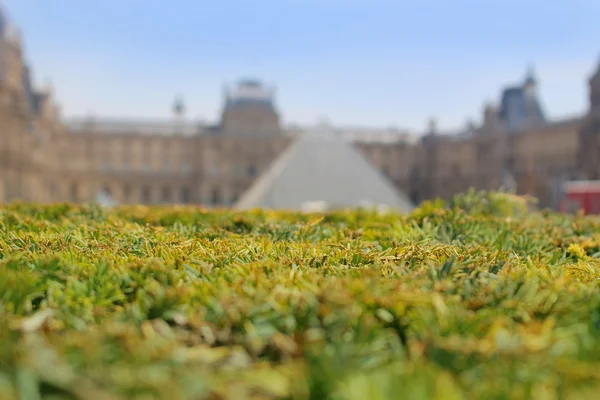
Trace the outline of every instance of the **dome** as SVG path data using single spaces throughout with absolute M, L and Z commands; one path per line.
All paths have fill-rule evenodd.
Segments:
M 174 114 L 177 115 L 182 115 L 184 114 L 186 110 L 185 103 L 182 96 L 178 95 L 175 99 L 172 108 Z
M 226 102 L 226 108 L 229 109 L 259 106 L 259 107 L 271 110 L 274 109 L 273 98 L 273 90 L 264 86 L 258 79 L 245 78 L 238 81 L 237 84 L 232 91 L 226 90 L 227 101 Z
M 270 100 L 271 96 L 270 90 L 263 85 L 259 80 L 255 79 L 243 79 L 239 81 L 231 94 L 232 99 L 259 100 Z
M 533 66 L 534 65 L 529 65 L 528 69 L 527 70 L 526 76 L 524 84 L 526 86 L 535 86 L 537 82 L 535 74 L 535 70 Z
M 258 79 L 254 78 L 243 78 L 238 81 L 238 86 L 243 87 L 248 87 L 259 88 L 263 86 L 262 84 Z

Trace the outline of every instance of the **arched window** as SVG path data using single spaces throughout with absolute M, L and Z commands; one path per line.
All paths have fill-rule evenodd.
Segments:
M 460 167 L 458 163 L 453 163 L 451 168 L 451 172 L 454 177 L 459 176 L 461 175 L 461 171 Z
M 141 195 L 142 199 L 141 199 L 143 204 L 149 204 L 151 201 L 151 192 L 150 187 L 146 186 L 143 186 L 141 190 Z
M 190 194 L 189 189 L 187 186 L 183 186 L 181 190 L 181 201 L 183 204 L 187 204 L 190 203 Z
M 146 172 L 150 170 L 150 166 L 152 154 L 151 142 L 149 141 L 143 141 L 141 146 L 142 148 L 141 152 L 142 158 L 142 170 Z
M 217 205 L 220 204 L 221 200 L 221 196 L 220 192 L 218 188 L 215 188 L 212 193 L 212 203 L 213 205 Z
M 232 198 L 231 199 L 231 203 L 234 204 L 239 200 L 240 196 L 240 194 L 242 191 L 238 188 L 234 193 Z
M 169 149 L 170 148 L 166 147 L 164 148 L 163 163 L 163 169 L 165 173 L 169 173 L 170 171 L 171 165 L 171 161 Z
M 162 201 L 165 203 L 169 203 L 171 200 L 171 191 L 169 187 L 168 186 L 164 186 L 162 189 Z
M 72 183 L 70 189 L 70 201 L 73 202 L 77 202 L 78 200 L 78 187 L 76 183 Z

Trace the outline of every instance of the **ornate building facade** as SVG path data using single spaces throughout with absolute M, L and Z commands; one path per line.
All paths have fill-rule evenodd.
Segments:
M 504 188 L 538 197 L 540 207 L 558 208 L 561 197 L 561 184 L 567 180 L 584 179 L 600 179 L 599 139 L 600 131 L 600 63 L 589 81 L 589 108 L 580 116 L 559 120 L 548 120 L 538 100 L 535 77 L 530 71 L 522 85 L 506 88 L 502 93 L 500 105 L 485 105 L 480 126 L 469 124 L 463 132 L 452 134 L 442 134 L 436 131 L 434 121 L 417 145 L 400 143 L 392 144 L 359 144 L 366 155 L 416 201 L 438 197 L 446 198 L 470 188 L 489 190 Z
M 200 204 L 206 206 L 231 206 L 302 130 L 282 127 L 272 90 L 251 79 L 241 80 L 234 88 L 225 90 L 223 109 L 219 123 L 213 126 L 189 121 L 184 118 L 186 108 L 181 100 L 174 102 L 172 119 L 165 121 L 96 119 L 64 120 L 57 109 L 52 88 L 37 90 L 33 87 L 29 68 L 24 60 L 20 35 L 4 20 L 0 11 L 0 201 L 19 200 L 41 202 L 92 202 L 102 198 L 109 198 L 119 203 L 164 204 Z M 560 196 L 560 182 L 571 179 L 600 179 L 600 66 L 589 82 L 589 109 L 576 118 L 554 121 L 548 120 L 538 100 L 535 76 L 530 72 L 521 84 L 504 89 L 498 106 L 488 105 L 484 108 L 481 125 L 469 124 L 463 132 L 452 134 L 438 132 L 434 120 L 418 141 L 411 141 L 399 134 L 385 140 L 354 138 L 353 142 L 368 159 L 416 202 L 436 197 L 445 198 L 470 188 L 491 190 L 506 187 L 538 197 L 541 207 L 557 207 Z

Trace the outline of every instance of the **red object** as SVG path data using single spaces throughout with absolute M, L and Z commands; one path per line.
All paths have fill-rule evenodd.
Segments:
M 563 198 L 561 202 L 561 211 L 566 212 L 575 212 L 581 210 L 585 215 L 596 214 L 600 214 L 600 181 L 570 181 L 563 184 Z

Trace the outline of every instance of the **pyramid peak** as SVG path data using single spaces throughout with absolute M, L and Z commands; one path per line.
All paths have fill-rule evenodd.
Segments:
M 302 137 L 314 139 L 320 139 L 325 140 L 335 138 L 342 138 L 338 131 L 328 126 L 317 126 L 317 127 L 303 131 L 300 136 Z
M 318 127 L 304 132 L 286 149 L 242 196 L 236 205 L 238 209 L 258 208 L 275 209 L 301 210 L 318 205 L 322 208 L 325 203 L 328 210 L 332 209 L 362 207 L 366 204 L 377 206 L 383 205 L 405 212 L 412 210 L 413 206 L 406 196 L 400 191 L 378 170 L 366 160 L 352 144 L 348 142 L 334 129 L 320 129 Z

